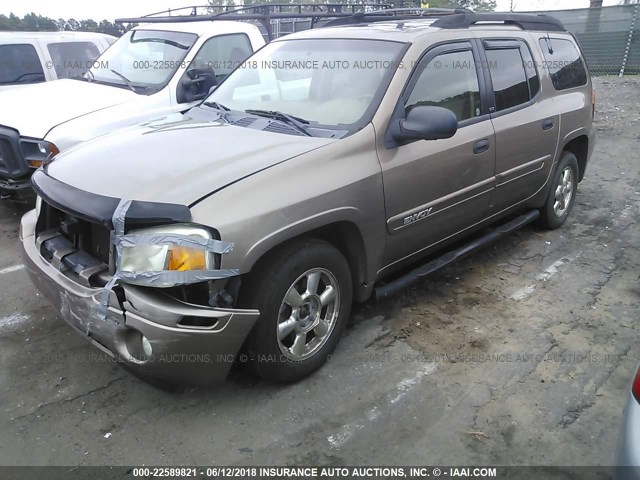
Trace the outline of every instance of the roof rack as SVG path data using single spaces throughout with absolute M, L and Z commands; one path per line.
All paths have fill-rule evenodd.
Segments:
M 116 18 L 115 23 L 169 23 L 192 22 L 220 20 L 254 20 L 266 18 L 274 19 L 289 18 L 298 18 L 349 17 L 373 8 L 377 11 L 391 10 L 391 5 L 386 3 L 337 4 L 339 3 L 319 4 L 293 3 L 289 4 L 270 4 L 245 6 L 241 5 L 219 6 L 198 6 L 184 7 L 174 10 L 163 11 L 140 17 Z M 181 10 L 188 10 L 192 13 L 187 14 L 171 15 Z M 197 8 L 207 9 L 208 14 L 197 14 Z M 223 10 L 213 14 L 217 10 Z
M 473 25 L 485 23 L 499 23 L 517 26 L 524 30 L 551 31 L 567 31 L 562 23 L 554 17 L 543 15 L 504 13 L 475 13 L 466 9 L 424 8 L 393 8 L 390 4 L 382 3 L 341 4 L 337 3 L 319 4 L 299 3 L 283 4 L 275 4 L 213 6 L 209 5 L 196 5 L 153 13 L 145 16 L 115 19 L 116 23 L 176 23 L 224 20 L 241 21 L 256 21 L 263 25 L 269 40 L 273 38 L 271 20 L 286 19 L 310 19 L 310 27 L 348 25 L 395 20 L 406 20 L 424 18 L 437 18 L 430 26 L 446 29 L 468 28 Z M 198 10 L 203 10 L 207 13 L 200 14 Z
M 213 6 L 209 5 L 196 5 L 158 12 L 140 17 L 119 18 L 114 22 L 131 24 L 148 23 L 178 23 L 222 20 L 237 21 L 259 21 L 266 30 L 268 38 L 272 39 L 271 19 L 310 19 L 311 23 L 310 28 L 314 28 L 319 20 L 334 19 L 342 17 L 349 18 L 369 11 L 382 12 L 392 9 L 390 4 L 384 3 L 371 3 L 349 4 L 333 3 L 321 4 L 297 3 L 275 4 Z M 203 9 L 208 13 L 202 14 L 198 13 L 198 9 Z M 174 13 L 188 11 L 188 14 Z
M 535 15 L 531 14 L 497 13 L 477 13 L 467 12 L 449 16 L 442 17 L 435 21 L 431 26 L 446 29 L 468 28 L 473 25 L 484 23 L 500 23 L 517 26 L 523 30 L 544 31 L 566 31 L 565 27 L 560 21 L 553 17 L 542 14 Z
M 408 8 L 387 8 L 379 10 L 367 12 L 358 12 L 348 17 L 334 19 L 327 22 L 324 26 L 336 26 L 363 23 L 371 23 L 392 20 L 404 20 L 429 17 L 441 17 L 445 15 L 449 15 L 473 13 L 472 11 L 465 9 L 427 8 Z

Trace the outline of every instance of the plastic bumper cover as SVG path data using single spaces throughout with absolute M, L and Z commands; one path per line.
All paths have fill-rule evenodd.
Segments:
M 55 268 L 37 250 L 34 235 L 36 216 L 34 209 L 22 218 L 20 236 L 25 266 L 32 281 L 60 313 L 63 319 L 100 349 L 114 357 L 128 368 L 142 375 L 156 379 L 175 383 L 200 385 L 220 382 L 224 380 L 242 344 L 259 316 L 258 310 L 218 309 L 185 303 L 163 294 L 161 289 L 142 288 L 123 284 L 124 299 L 119 301 L 115 292 L 111 292 L 106 320 L 100 320 L 95 313 L 103 289 L 83 286 Z M 180 325 L 181 320 L 194 317 L 203 321 L 196 323 L 209 325 L 206 327 L 190 327 Z M 142 336 L 146 337 L 151 348 L 150 356 L 142 346 Z

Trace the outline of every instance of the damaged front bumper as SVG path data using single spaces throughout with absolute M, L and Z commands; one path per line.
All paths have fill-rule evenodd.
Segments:
M 24 158 L 23 152 L 20 147 L 21 137 L 18 131 L 12 128 L 0 125 L 0 197 L 21 195 L 31 190 L 30 177 L 33 169 L 28 166 Z
M 114 290 L 110 294 L 105 319 L 101 320 L 97 312 L 104 289 L 84 286 L 70 278 L 43 257 L 37 246 L 35 236 L 36 213 L 33 209 L 22 218 L 20 233 L 24 262 L 31 280 L 60 313 L 67 322 L 96 346 L 122 363 L 129 369 L 145 377 L 174 383 L 199 385 L 216 383 L 224 380 L 242 344 L 259 316 L 259 311 L 214 308 L 186 303 L 164 294 L 162 290 L 122 284 L 120 298 Z
M 31 187 L 30 176 L 29 178 L 16 180 L 0 178 L 0 199 L 9 199 L 32 203 L 35 199 L 35 194 Z

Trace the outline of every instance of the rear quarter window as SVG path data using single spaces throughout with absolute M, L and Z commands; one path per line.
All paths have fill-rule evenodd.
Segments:
M 29 44 L 9 44 L 5 45 L 0 45 L 0 85 L 25 84 L 43 82 L 45 78 L 41 63 L 37 53 L 33 45 Z
M 88 42 L 63 42 L 59 43 L 50 43 L 47 47 L 53 63 L 58 79 L 76 77 L 81 75 L 91 68 L 93 61 L 99 57 L 100 53 L 99 49 L 94 43 Z
M 587 74 L 585 65 L 581 58 L 577 47 L 572 41 L 565 39 L 542 37 L 539 41 L 542 52 L 545 59 L 545 64 L 550 74 L 554 88 L 557 90 L 562 90 L 582 86 L 587 83 Z

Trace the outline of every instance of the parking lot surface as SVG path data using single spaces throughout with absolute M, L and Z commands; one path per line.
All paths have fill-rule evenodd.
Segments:
M 310 378 L 290 386 L 266 385 L 238 367 L 224 386 L 169 393 L 147 385 L 119 368 L 67 326 L 31 285 L 21 265 L 18 242 L 18 221 L 25 208 L 4 202 L 0 208 L 0 462 L 17 465 L 233 465 L 487 464 L 492 465 L 612 465 L 626 391 L 638 361 L 638 317 L 640 248 L 640 108 L 640 78 L 597 78 L 597 144 L 571 216 L 563 228 L 550 232 L 529 227 L 430 277 L 427 281 L 382 304 L 371 302 L 354 309 L 352 324 L 329 363 Z

